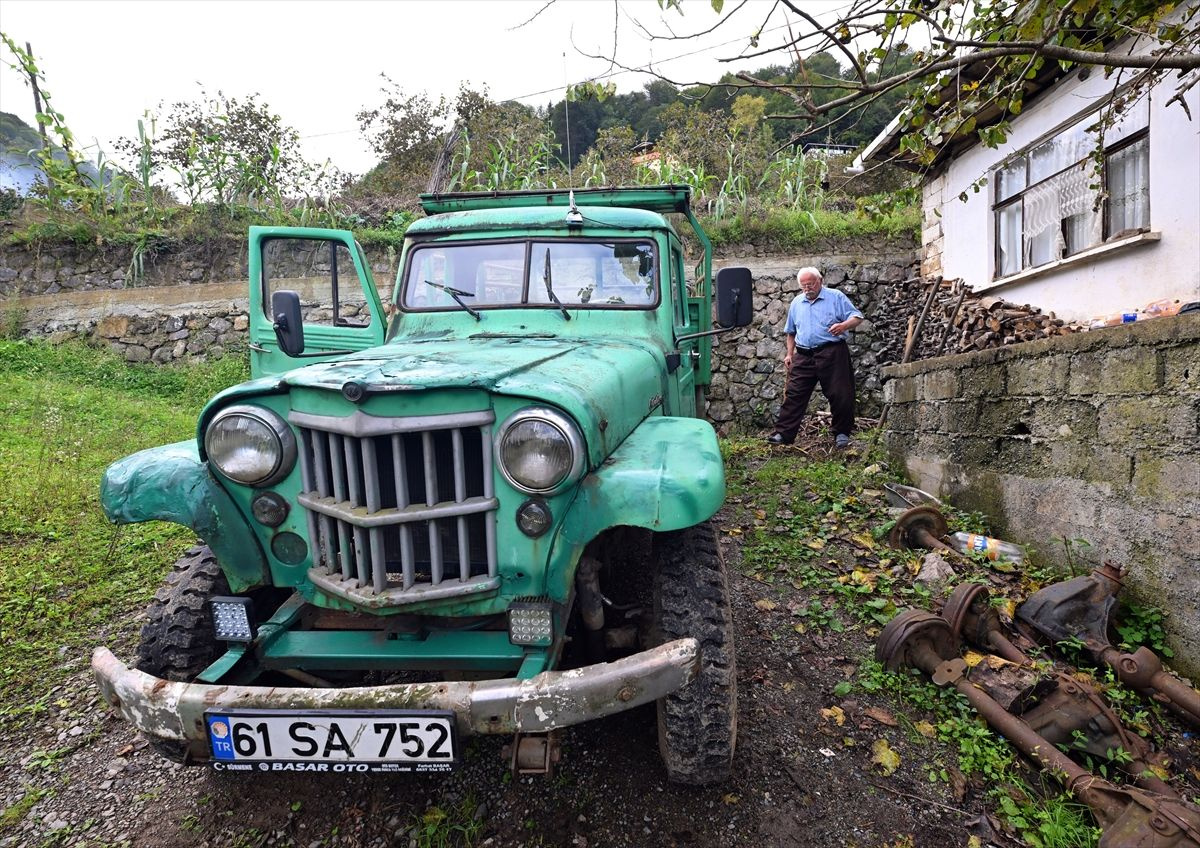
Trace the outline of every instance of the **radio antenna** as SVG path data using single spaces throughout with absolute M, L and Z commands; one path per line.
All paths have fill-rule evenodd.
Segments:
M 563 55 L 564 81 L 564 101 L 566 136 L 567 158 L 566 164 L 568 173 L 569 188 L 573 189 L 573 170 L 572 163 L 569 118 L 570 86 L 569 78 L 567 72 L 567 65 L 566 54 L 564 50 Z

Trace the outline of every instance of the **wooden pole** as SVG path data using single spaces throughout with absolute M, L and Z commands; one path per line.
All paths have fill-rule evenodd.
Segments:
M 940 356 L 943 352 L 949 337 L 954 327 L 954 322 L 966 297 L 968 290 L 968 286 L 964 283 L 960 281 L 962 289 L 960 296 L 953 309 L 934 356 Z

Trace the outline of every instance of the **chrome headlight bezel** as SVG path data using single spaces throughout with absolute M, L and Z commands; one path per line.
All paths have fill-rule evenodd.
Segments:
M 240 484 L 259 488 L 273 485 L 284 479 L 295 466 L 298 454 L 295 435 L 284 419 L 273 411 L 263 407 L 241 404 L 222 409 L 208 425 L 204 436 L 205 452 L 210 465 L 226 478 Z M 274 437 L 277 445 L 277 453 L 267 472 L 250 478 L 239 477 L 222 467 L 212 448 L 212 439 L 218 425 L 234 417 L 247 418 L 265 426 Z
M 561 491 L 579 479 L 584 465 L 586 450 L 582 436 L 578 428 L 570 417 L 556 410 L 544 407 L 526 407 L 515 412 L 506 419 L 497 431 L 494 442 L 496 464 L 505 480 L 516 489 L 525 493 L 537 495 L 551 495 Z M 548 424 L 558 431 L 571 452 L 571 459 L 566 472 L 552 486 L 535 488 L 516 479 L 504 461 L 506 439 L 514 427 L 528 421 L 537 421 Z

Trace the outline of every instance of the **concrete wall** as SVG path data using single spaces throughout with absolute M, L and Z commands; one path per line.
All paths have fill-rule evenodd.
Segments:
M 1129 570 L 1126 593 L 1140 601 L 1165 608 L 1177 667 L 1200 676 L 1200 319 L 1200 315 L 1185 315 L 884 369 L 886 397 L 894 404 L 888 420 L 887 445 L 915 483 L 963 508 L 981 510 L 991 517 L 994 534 L 1034 546 L 1043 559 L 1065 564 L 1063 539 L 1086 539 L 1092 546 L 1075 549 L 1075 556 L 1094 565 L 1109 559 Z
M 995 230 L 993 219 L 994 179 L 977 191 L 971 186 L 978 179 L 991 177 L 994 168 L 1009 156 L 1021 152 L 1073 119 L 1096 110 L 1112 94 L 1113 79 L 1093 70 L 1084 80 L 1077 71 L 1042 95 L 1013 121 L 1008 143 L 995 150 L 977 144 L 956 158 L 941 175 L 924 188 L 925 273 L 962 279 L 977 292 L 995 288 L 994 294 L 1018 303 L 1031 303 L 1069 320 L 1081 320 L 1135 309 L 1160 298 L 1200 301 L 1200 252 L 1195 239 L 1200 226 L 1200 88 L 1193 88 L 1185 98 L 1194 120 L 1178 105 L 1165 102 L 1175 93 L 1176 78 L 1169 74 L 1151 95 L 1149 117 L 1150 234 L 1115 250 L 1060 260 L 1060 266 L 1047 272 L 1034 269 L 999 280 L 994 280 Z

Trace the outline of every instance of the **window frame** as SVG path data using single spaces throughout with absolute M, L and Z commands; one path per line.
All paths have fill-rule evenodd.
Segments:
M 992 183 L 990 211 L 993 231 L 992 280 L 997 281 L 1069 258 L 1108 241 L 1113 234 L 1109 230 L 1109 198 L 1107 190 L 1108 170 L 1110 157 L 1143 140 L 1148 140 L 1150 135 L 1149 116 L 1146 125 L 1103 148 L 1101 167 L 1096 175 L 1099 185 L 1098 194 L 1104 198 L 1097 212 L 1101 217 L 1101 241 L 1085 245 L 1072 252 L 1046 262 L 1024 265 L 1027 246 L 1024 200 L 1027 193 L 1073 169 L 1086 165 L 1092 154 L 1086 156 L 1034 182 L 1029 182 L 1030 154 L 1041 145 L 1087 120 L 1095 113 L 1070 120 L 991 168 L 989 179 Z M 1019 268 L 1002 274 L 1001 241 L 1000 227 L 1002 211 L 1017 203 L 1021 204 Z M 1024 161 L 1025 178 L 1023 187 L 1002 200 L 997 201 L 999 174 L 1019 159 Z M 1065 241 L 1064 219 L 1059 220 L 1060 233 Z M 1146 220 L 1150 220 L 1150 199 L 1148 194 Z M 1145 153 L 1149 161 L 1149 142 Z
M 261 307 L 264 316 L 274 322 L 270 302 L 272 294 L 270 269 L 271 264 L 266 255 L 270 244 L 277 241 L 297 241 L 324 242 L 331 246 L 329 278 L 332 320 L 328 322 L 304 320 L 304 325 L 315 327 L 325 326 L 333 328 L 359 330 L 370 328 L 374 322 L 374 317 L 369 315 L 366 323 L 353 322 L 341 316 L 341 300 L 340 283 L 344 275 L 339 271 L 345 271 L 337 260 L 339 248 L 345 251 L 345 256 L 352 271 L 352 277 L 357 288 L 362 294 L 364 303 L 369 304 L 370 299 L 363 270 L 367 267 L 365 254 L 356 239 L 354 243 L 356 250 L 352 250 L 347 243 L 338 239 L 313 236 L 283 235 L 271 235 L 260 241 L 260 273 Z
M 448 248 L 486 245 L 519 244 L 524 246 L 524 253 L 522 303 L 515 303 L 470 305 L 480 311 L 523 309 L 545 309 L 559 311 L 560 307 L 553 303 L 528 302 L 533 243 L 558 243 L 647 244 L 651 246 L 655 267 L 653 300 L 647 304 L 563 303 L 569 309 L 612 311 L 654 311 L 661 305 L 663 291 L 661 253 L 657 239 L 651 236 L 610 238 L 606 237 L 560 237 L 539 235 L 491 239 L 467 239 L 418 241 L 408 250 L 393 293 L 392 302 L 399 312 L 418 314 L 462 311 L 455 304 L 433 307 L 416 307 L 405 304 L 405 293 L 414 258 L 420 251 L 433 248 Z

